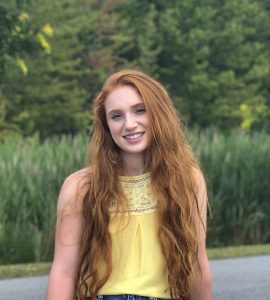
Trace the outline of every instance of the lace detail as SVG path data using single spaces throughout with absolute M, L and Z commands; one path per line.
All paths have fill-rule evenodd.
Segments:
M 128 212 L 132 215 L 141 214 L 152 212 L 157 208 L 157 202 L 150 188 L 151 184 L 151 177 L 150 173 L 140 175 L 136 176 L 119 176 L 120 182 L 128 201 L 126 210 L 121 211 L 122 214 Z M 111 213 L 116 213 L 116 208 L 114 204 L 112 204 L 111 209 Z

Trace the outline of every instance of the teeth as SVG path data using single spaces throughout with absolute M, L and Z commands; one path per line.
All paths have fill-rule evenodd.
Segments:
M 137 134 L 129 135 L 125 136 L 125 138 L 130 140 L 135 139 L 143 135 L 143 133 L 139 133 Z

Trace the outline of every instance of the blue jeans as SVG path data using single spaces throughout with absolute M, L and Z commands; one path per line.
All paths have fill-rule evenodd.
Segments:
M 97 296 L 97 300 L 158 300 L 162 298 L 151 297 L 143 296 L 136 295 L 125 294 L 121 295 L 99 295 Z

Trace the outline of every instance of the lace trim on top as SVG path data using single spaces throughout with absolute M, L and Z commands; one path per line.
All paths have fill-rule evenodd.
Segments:
M 118 176 L 123 189 L 124 193 L 127 198 L 128 202 L 126 210 L 119 211 L 122 213 L 126 213 L 128 212 L 132 215 L 142 214 L 149 213 L 155 211 L 157 206 L 157 202 L 150 188 L 151 184 L 151 175 L 150 173 L 151 172 L 136 176 Z M 111 208 L 111 213 L 117 213 L 116 207 L 113 202 Z

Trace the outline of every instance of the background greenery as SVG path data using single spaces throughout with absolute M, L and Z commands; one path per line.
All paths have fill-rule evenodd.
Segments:
M 54 236 L 55 210 L 58 192 L 62 182 L 67 175 L 84 166 L 88 137 L 83 133 L 72 138 L 67 136 L 65 137 L 48 139 L 41 144 L 37 136 L 23 140 L 19 137 L 11 137 L 6 139 L 4 143 L 0 144 L 0 152 L 3 158 L 0 162 L 1 173 L 6 176 L 1 176 L 0 187 L 0 264 L 20 262 L 47 261 L 52 260 Z M 270 243 L 270 220 L 269 216 L 270 206 L 269 198 L 270 192 L 269 178 L 265 175 L 270 173 L 270 136 L 265 133 L 258 133 L 246 134 L 239 130 L 235 130 L 225 135 L 213 129 L 209 129 L 202 132 L 190 132 L 191 143 L 201 161 L 206 174 L 210 202 L 212 213 L 208 223 L 208 247 L 214 247 L 233 245 L 256 244 Z
M 249 130 L 264 128 L 269 131 L 270 45 L 270 7 L 269 0 L 207 0 L 203 1 L 187 0 L 156 1 L 132 0 L 46 0 L 0 1 L 0 30 L 1 36 L 0 69 L 1 73 L 0 86 L 0 128 L 1 136 L 5 136 L 9 131 L 17 131 L 24 135 L 28 135 L 38 132 L 42 139 L 55 134 L 73 134 L 89 128 L 90 119 L 89 114 L 91 102 L 107 76 L 116 70 L 123 68 L 139 68 L 161 81 L 167 88 L 189 126 L 197 125 L 203 128 L 213 124 L 225 131 L 237 126 Z
M 162 82 L 166 87 L 185 121 L 192 130 L 191 142 L 205 170 L 213 216 L 208 225 L 208 244 L 215 247 L 246 244 L 269 243 L 269 227 L 270 219 L 268 178 L 270 173 L 270 75 L 270 0 L 207 0 L 203 1 L 187 0 L 151 0 L 147 1 L 139 0 L 16 0 L 0 1 L 0 213 L 0 263 L 43 261 L 50 260 L 52 255 L 56 200 L 61 183 L 67 175 L 83 166 L 91 121 L 91 103 L 107 76 L 117 70 L 124 68 L 135 68 L 140 69 Z

